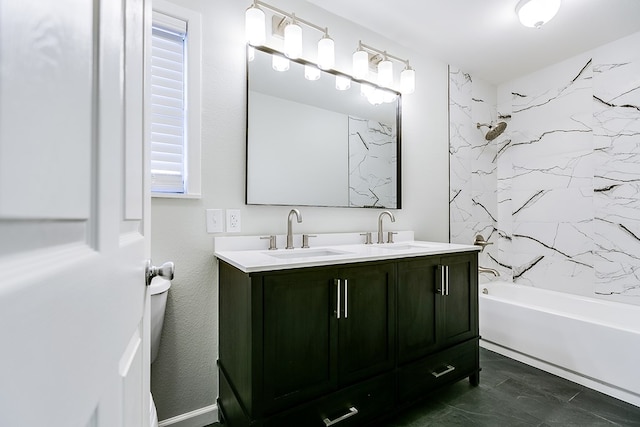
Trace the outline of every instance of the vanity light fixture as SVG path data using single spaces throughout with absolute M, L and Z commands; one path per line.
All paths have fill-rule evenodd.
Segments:
M 352 71 L 353 77 L 357 79 L 366 80 L 369 75 L 369 53 L 363 49 L 360 42 L 359 48 L 354 52 L 353 57 L 353 62 Z
M 328 29 L 321 27 L 287 12 L 266 3 L 260 0 L 254 0 L 252 6 L 247 9 L 245 13 L 245 27 L 246 39 L 249 44 L 255 46 L 264 44 L 266 40 L 265 24 L 265 15 L 261 8 L 267 9 L 274 12 L 274 16 L 280 16 L 279 24 L 272 29 L 276 33 L 284 26 L 284 52 L 287 57 L 294 59 L 302 56 L 302 31 L 301 24 L 318 31 L 324 34 L 318 43 L 318 57 L 317 62 L 321 69 L 329 69 L 333 68 L 335 61 L 334 43 L 328 34 Z
M 391 87 L 393 84 L 393 64 L 388 58 L 386 52 L 385 53 L 382 60 L 378 65 L 378 85 L 385 87 Z
M 335 65 L 335 45 L 333 39 L 329 37 L 327 28 L 325 28 L 325 34 L 318 43 L 318 55 L 317 62 L 319 68 L 326 70 L 332 69 Z
M 376 66 L 377 74 L 377 85 L 390 88 L 393 84 L 393 64 L 391 60 L 402 62 L 405 66 L 404 70 L 400 73 L 401 93 L 408 94 L 415 92 L 415 71 L 409 66 L 409 61 L 390 54 L 386 52 L 367 45 L 359 41 L 358 47 L 353 56 L 353 64 L 352 72 L 355 78 L 360 79 L 367 79 L 369 76 L 370 65 Z
M 413 70 L 407 60 L 404 70 L 401 72 L 400 77 L 401 89 L 401 93 L 406 94 L 412 94 L 415 90 L 415 70 Z
M 256 1 L 245 11 L 245 35 L 247 42 L 251 45 L 256 46 L 263 45 L 266 40 L 266 31 L 265 14 L 258 6 L 257 1 Z
M 298 25 L 294 14 L 292 14 L 293 21 L 287 25 L 284 29 L 284 52 L 286 56 L 290 58 L 295 59 L 300 57 L 302 53 L 302 28 Z
M 561 0 L 521 0 L 517 3 L 515 11 L 518 16 L 521 23 L 525 26 L 539 29 L 556 15 L 561 5 Z
M 306 79 L 311 81 L 318 80 L 321 76 L 321 72 L 319 68 L 314 65 L 310 65 L 308 64 L 304 66 L 304 75 Z
M 289 70 L 290 66 L 290 62 L 288 58 L 285 57 L 277 54 L 272 54 L 272 68 L 277 71 L 283 72 Z
M 351 80 L 349 77 L 341 75 L 336 75 L 336 89 L 339 90 L 343 91 L 349 89 L 351 85 Z

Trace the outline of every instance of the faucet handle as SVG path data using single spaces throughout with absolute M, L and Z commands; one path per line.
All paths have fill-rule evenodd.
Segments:
M 393 236 L 394 235 L 399 233 L 396 232 L 388 231 L 387 236 L 388 236 L 387 241 L 387 243 L 394 243 Z
M 309 248 L 309 238 L 312 237 L 317 237 L 317 235 L 313 235 L 303 234 L 302 239 L 302 248 Z
M 276 237 L 275 235 L 271 235 L 269 236 L 264 236 L 259 238 L 262 239 L 269 239 L 269 250 L 276 250 L 277 248 L 276 241 Z
M 474 242 L 473 244 L 481 247 L 481 253 L 487 245 L 491 245 L 494 243 L 486 241 L 484 237 L 480 234 L 479 234 L 475 236 Z
M 365 236 L 365 243 L 363 244 L 368 245 L 373 244 L 372 239 L 372 233 L 370 232 L 366 232 L 364 233 L 360 233 L 361 236 Z

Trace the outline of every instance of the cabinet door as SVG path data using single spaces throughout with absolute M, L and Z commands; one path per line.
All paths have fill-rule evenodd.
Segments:
M 477 314 L 478 306 L 477 271 L 477 253 L 454 255 L 442 257 L 440 261 L 442 265 L 448 267 L 448 285 L 446 295 L 439 296 L 440 304 L 438 314 L 438 348 L 444 348 L 478 336 Z
M 395 282 L 394 277 L 395 269 L 393 263 L 378 263 L 369 265 L 342 269 L 340 273 L 340 286 L 342 311 L 339 321 L 339 348 L 338 352 L 339 382 L 344 385 L 394 368 L 395 360 L 394 346 L 395 338 Z
M 438 300 L 436 295 L 437 273 L 439 262 L 439 257 L 432 257 L 398 262 L 397 275 L 398 320 L 398 355 L 399 363 L 404 363 L 422 357 L 434 351 L 436 347 L 436 307 Z
M 265 275 L 263 279 L 263 347 L 264 363 L 262 371 L 263 375 L 263 392 L 265 413 L 273 412 L 314 397 L 336 388 L 337 384 L 336 358 L 337 354 L 337 320 L 333 314 L 336 306 L 336 289 L 333 282 L 335 270 L 315 269 L 310 271 Z

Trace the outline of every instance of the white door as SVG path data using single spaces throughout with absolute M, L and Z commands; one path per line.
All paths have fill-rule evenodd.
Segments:
M 144 67 L 143 44 L 147 42 L 149 9 L 144 0 L 0 0 L 0 427 L 43 426 L 147 426 L 149 419 L 149 364 L 147 291 L 144 281 L 144 262 L 149 252 L 148 237 L 149 200 L 144 167 Z

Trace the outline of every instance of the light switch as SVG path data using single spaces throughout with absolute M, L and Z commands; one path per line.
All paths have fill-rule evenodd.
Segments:
M 220 233 L 224 231 L 223 213 L 222 209 L 206 209 L 206 227 L 208 233 Z

